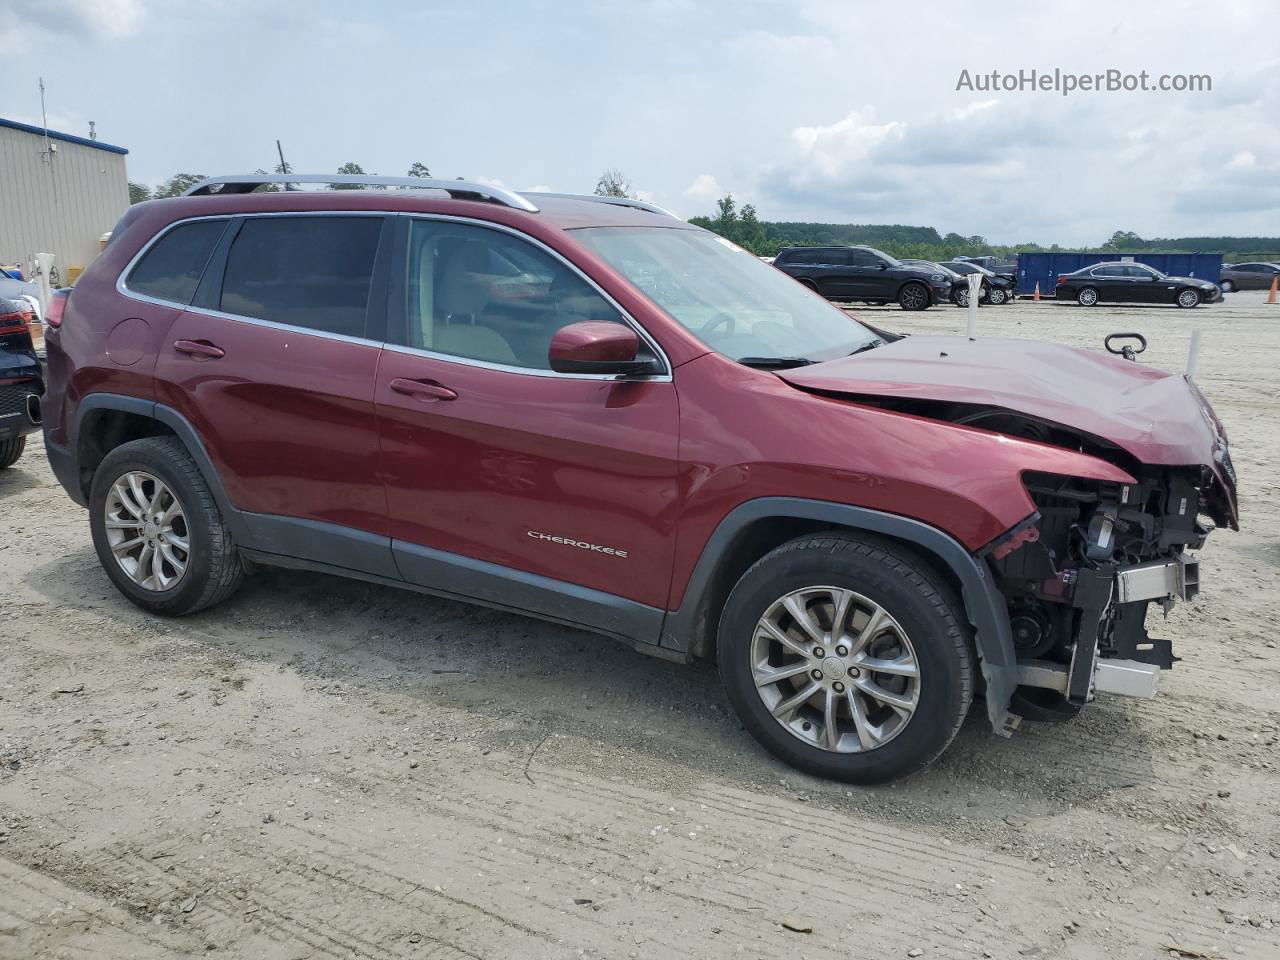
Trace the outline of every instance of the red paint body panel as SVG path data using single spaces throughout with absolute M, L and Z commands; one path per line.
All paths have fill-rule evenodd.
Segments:
M 909 397 L 1002 407 L 1083 431 L 1120 447 L 1149 465 L 1199 465 L 1212 463 L 1215 437 L 1200 403 L 1182 376 L 1098 352 L 1030 340 L 998 339 L 969 340 L 959 337 L 911 336 L 866 353 L 814 366 L 781 372 L 782 379 L 800 386 L 827 391 L 886 397 Z
M 767 496 L 802 497 L 860 506 L 911 517 L 940 528 L 971 549 L 980 548 L 1036 510 L 1020 479 L 1023 471 L 1037 471 L 1119 482 L 1134 482 L 1126 472 L 1102 460 L 1060 448 L 859 405 L 800 391 L 770 373 L 749 369 L 717 354 L 710 354 L 677 370 L 676 381 L 681 403 L 681 452 L 683 505 L 670 608 L 678 607 L 688 578 L 713 530 L 729 511 L 743 502 Z
M 678 516 L 677 445 L 680 418 L 672 382 L 623 382 L 533 375 L 486 368 L 388 349 L 381 356 L 376 400 L 382 440 L 381 464 L 387 487 L 390 527 L 394 538 L 597 589 L 654 606 L 665 606 Z M 391 379 L 431 380 L 458 394 L 455 400 L 419 400 L 389 389 Z M 529 537 L 530 531 L 625 550 L 625 558 Z
M 315 336 L 299 330 L 270 327 L 189 310 L 183 313 L 170 329 L 156 366 L 156 400 L 177 410 L 195 427 L 219 472 L 231 503 L 240 510 L 317 520 L 386 535 L 386 495 L 377 472 L 378 437 L 372 399 L 380 346 Z M 206 359 L 176 351 L 172 343 L 181 339 L 209 343 L 225 351 L 224 358 Z

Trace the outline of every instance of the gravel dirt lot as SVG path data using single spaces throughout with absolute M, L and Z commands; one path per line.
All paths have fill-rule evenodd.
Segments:
M 1025 303 L 980 310 L 980 335 L 1042 338 L 1100 349 L 1104 333 L 1133 329 L 1152 340 L 1142 362 L 1182 370 L 1192 328 L 1206 333 L 1199 382 L 1229 428 L 1241 485 L 1242 533 L 1216 532 L 1202 553 L 1203 596 L 1152 626 L 1183 658 L 1154 702 L 1101 698 L 1071 725 L 1027 725 L 1009 742 L 993 737 L 980 708 L 936 767 L 894 786 L 860 790 L 799 775 L 763 754 L 732 719 L 713 668 L 675 666 L 561 627 L 361 583 L 287 571 L 265 571 L 227 604 L 183 620 L 152 619 L 122 600 L 98 568 L 84 514 L 56 485 L 37 443 L 0 481 L 0 957 L 493 958 L 1047 958 L 1280 957 L 1280 652 L 1276 624 L 1280 617 L 1280 309 L 1253 292 L 1196 311 Z M 962 332 L 964 311 L 948 307 L 911 315 L 894 308 L 857 308 L 871 322 L 906 331 Z

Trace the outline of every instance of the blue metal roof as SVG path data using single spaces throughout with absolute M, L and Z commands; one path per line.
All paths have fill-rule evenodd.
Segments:
M 94 140 L 56 131 L 2 118 L 0 118 L 0 127 L 6 127 L 41 136 L 47 135 L 50 139 L 74 143 L 119 154 L 127 154 L 128 150 L 126 148 Z

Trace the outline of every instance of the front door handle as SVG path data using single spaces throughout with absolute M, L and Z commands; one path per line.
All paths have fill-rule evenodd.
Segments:
M 217 359 L 225 356 L 225 351 L 219 347 L 207 341 L 178 340 L 173 343 L 174 350 L 198 359 Z
M 416 380 L 404 378 L 395 378 L 390 381 L 389 387 L 395 392 L 415 397 L 422 400 L 439 401 L 455 400 L 458 396 L 456 392 L 432 380 Z

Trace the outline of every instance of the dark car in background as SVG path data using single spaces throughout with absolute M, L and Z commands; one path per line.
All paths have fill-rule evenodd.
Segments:
M 1220 275 L 1219 286 L 1223 293 L 1235 290 L 1256 289 L 1268 289 L 1280 274 L 1280 264 L 1272 262 L 1248 262 L 1236 264 L 1224 264 Z
M 23 297 L 0 297 L 0 469 L 7 468 L 19 459 L 25 449 L 26 435 L 40 428 L 40 396 L 44 393 L 41 367 L 33 345 L 30 329 L 33 313 L 31 306 Z
M 931 273 L 940 273 L 946 276 L 951 281 L 952 287 L 950 297 L 951 301 L 959 306 L 967 306 L 968 298 L 968 284 L 964 276 L 936 262 L 913 258 L 907 258 L 900 261 L 905 265 L 927 270 Z
M 1011 301 L 1016 296 L 1016 285 L 1013 279 L 1000 275 L 973 261 L 961 260 L 945 261 L 941 265 L 963 276 L 979 272 L 983 277 L 979 302 L 998 305 Z
M 1100 302 L 1175 304 L 1183 308 L 1193 308 L 1202 303 L 1211 303 L 1221 300 L 1221 290 L 1214 283 L 1190 277 L 1169 276 L 1145 264 L 1133 262 L 1105 262 L 1087 266 L 1069 274 L 1058 275 L 1055 297 L 1060 300 L 1074 300 L 1081 306 L 1092 306 Z
M 908 265 L 884 252 L 868 246 L 805 246 L 782 248 L 773 265 L 829 300 L 850 302 L 855 301 L 876 305 L 895 302 L 905 310 L 920 310 L 951 300 L 952 278 L 941 272 Z

